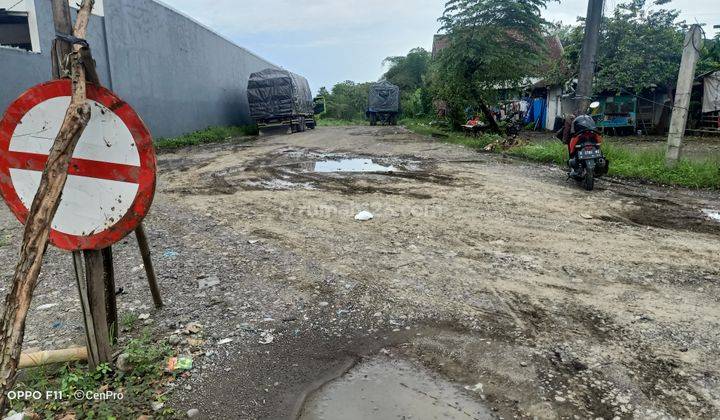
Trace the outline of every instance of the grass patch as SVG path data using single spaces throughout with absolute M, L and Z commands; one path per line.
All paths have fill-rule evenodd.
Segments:
M 603 152 L 610 161 L 609 175 L 613 176 L 651 181 L 664 184 L 696 188 L 707 188 L 716 189 L 720 188 L 720 166 L 717 162 L 709 161 L 692 161 L 684 158 L 673 168 L 667 168 L 665 164 L 665 153 L 661 151 L 637 151 L 606 142 L 603 145 Z M 549 141 L 540 143 L 525 145 L 508 150 L 508 154 L 546 163 L 555 163 L 561 166 L 565 166 L 567 151 L 566 146 L 558 141 Z
M 606 141 L 603 145 L 603 152 L 610 161 L 609 175 L 619 177 L 644 180 L 670 185 L 682 186 L 692 188 L 701 188 L 720 189 L 720 164 L 711 160 L 700 162 L 683 158 L 674 169 L 665 167 L 665 151 L 635 151 Z M 485 134 L 478 137 L 468 137 L 462 133 L 432 124 L 427 120 L 405 119 L 400 122 L 410 130 L 418 134 L 431 136 L 445 142 L 463 145 L 475 149 L 481 149 L 502 137 L 491 134 Z M 560 141 L 546 141 L 518 146 L 505 151 L 509 155 L 520 157 L 539 162 L 556 164 L 565 168 L 567 149 Z
M 170 149 L 174 149 L 182 147 L 210 143 L 216 143 L 229 141 L 240 137 L 253 136 L 258 134 L 258 127 L 255 125 L 247 125 L 245 126 L 222 126 L 210 127 L 206 129 L 176 137 L 168 138 L 159 138 L 155 140 L 155 146 L 157 150 Z
M 128 312 L 121 316 L 120 323 L 121 326 L 128 330 L 132 329 L 135 325 L 139 318 L 140 317 L 136 314 L 132 312 Z
M 350 120 L 330 118 L 321 118 L 317 120 L 317 126 L 350 126 L 365 125 L 369 125 L 368 121 L 358 119 L 354 120 Z
M 444 142 L 463 145 L 473 149 L 481 149 L 501 138 L 500 136 L 492 134 L 483 134 L 476 137 L 467 136 L 462 133 L 448 129 L 448 128 L 436 125 L 427 120 L 417 119 L 404 119 L 399 122 L 408 129 L 418 134 L 429 136 Z
M 170 418 L 176 413 L 166 406 L 153 413 L 151 403 L 164 403 L 166 399 L 165 382 L 172 378 L 164 372 L 165 364 L 172 351 L 167 345 L 152 342 L 150 335 L 146 332 L 141 338 L 130 340 L 123 352 L 128 355 L 127 362 L 132 368 L 126 372 L 114 370 L 107 364 L 103 364 L 92 370 L 88 369 L 87 365 L 73 364 L 40 367 L 23 370 L 15 386 L 14 391 L 40 391 L 41 399 L 11 400 L 11 408 L 18 412 L 25 410 L 33 412 L 43 418 L 59 418 L 66 414 L 75 414 L 77 418 L 92 419 L 97 418 L 110 419 L 136 418 L 143 413 L 151 415 L 155 418 Z M 113 398 L 101 399 L 84 397 L 89 393 L 101 393 L 110 392 L 122 393 L 122 399 Z M 75 398 L 76 393 L 81 394 L 82 398 Z

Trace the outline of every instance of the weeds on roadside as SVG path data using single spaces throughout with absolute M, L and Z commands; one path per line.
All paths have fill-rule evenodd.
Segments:
M 709 161 L 691 161 L 683 158 L 674 168 L 668 168 L 665 163 L 665 154 L 661 151 L 635 151 L 610 143 L 603 143 L 603 152 L 610 161 L 609 175 L 613 176 L 646 180 L 664 184 L 682 186 L 692 188 L 720 188 L 720 167 L 717 162 Z M 550 141 L 525 145 L 506 151 L 511 155 L 527 158 L 531 160 L 549 163 L 555 163 L 564 167 L 567 156 L 566 146 L 558 141 Z
M 206 129 L 176 137 L 168 138 L 159 138 L 155 140 L 155 146 L 157 150 L 172 149 L 188 146 L 209 143 L 217 143 L 229 141 L 240 137 L 253 136 L 258 134 L 258 127 L 255 125 L 247 125 L 243 126 L 222 126 L 210 127 Z
M 73 413 L 77 419 L 91 419 L 98 418 L 109 419 L 136 418 L 143 413 L 150 414 L 157 418 L 171 417 L 174 413 L 172 409 L 163 407 L 160 411 L 154 413 L 150 405 L 154 402 L 165 402 L 166 398 L 163 385 L 169 377 L 164 372 L 165 363 L 171 352 L 170 347 L 163 343 L 153 343 L 147 330 L 140 338 L 130 340 L 124 350 L 130 370 L 126 372 L 114 370 L 107 364 L 102 364 L 92 371 L 86 365 L 77 363 L 58 366 L 45 366 L 23 370 L 13 390 L 20 391 L 40 391 L 41 399 L 11 400 L 11 408 L 18 412 L 29 409 L 43 418 L 54 418 Z M 123 394 L 122 399 L 114 398 L 86 398 L 87 393 L 106 393 L 114 392 Z
M 614 176 L 651 181 L 664 184 L 696 188 L 709 188 L 716 189 L 720 188 L 720 165 L 716 162 L 711 161 L 701 162 L 682 159 L 675 168 L 667 168 L 665 164 L 665 156 L 663 151 L 635 151 L 607 142 L 603 146 L 603 151 L 610 162 L 609 176 Z M 500 137 L 494 135 L 487 134 L 477 137 L 468 137 L 458 132 L 430 125 L 428 121 L 407 119 L 401 122 L 409 129 L 419 134 L 432 136 L 446 142 L 460 144 L 476 149 L 482 149 Z M 558 141 L 546 141 L 546 142 L 526 144 L 517 146 L 504 151 L 507 154 L 545 163 L 553 163 L 564 167 L 566 163 L 567 150 L 565 145 Z
M 137 322 L 139 318 L 137 314 L 130 312 L 123 314 L 120 320 L 120 324 L 123 328 L 128 329 L 132 329 L 136 322 Z
M 448 130 L 447 128 L 433 125 L 428 120 L 414 119 L 403 119 L 401 122 L 406 128 L 416 133 L 433 137 L 445 142 L 463 145 L 470 148 L 477 149 L 482 149 L 502 138 L 494 134 L 481 134 L 476 137 L 468 136 L 456 131 Z

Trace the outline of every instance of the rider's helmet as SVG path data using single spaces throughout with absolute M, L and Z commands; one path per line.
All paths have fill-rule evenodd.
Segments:
M 596 131 L 597 127 L 593 118 L 587 115 L 580 115 L 574 119 L 573 124 L 573 133 L 578 134 L 588 131 Z

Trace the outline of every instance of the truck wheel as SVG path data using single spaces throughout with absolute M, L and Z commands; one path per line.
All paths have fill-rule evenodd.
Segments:
M 393 114 L 389 119 L 391 125 L 396 126 L 397 124 L 397 115 L 395 115 Z

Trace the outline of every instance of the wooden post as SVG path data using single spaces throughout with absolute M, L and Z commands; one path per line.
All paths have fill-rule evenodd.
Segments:
M 51 149 L 36 193 L 26 219 L 22 244 L 11 287 L 6 299 L 1 323 L 0 344 L 0 413 L 7 411 L 7 392 L 13 388 L 16 378 L 16 371 L 20 357 L 27 314 L 38 279 L 48 241 L 52 221 L 55 215 L 60 202 L 60 196 L 67 180 L 68 168 L 76 145 L 90 119 L 91 108 L 87 102 L 85 71 L 80 58 L 81 45 L 74 45 L 69 58 L 73 87 L 71 101 L 62 124 Z M 78 38 L 85 38 L 94 0 L 83 0 L 72 34 Z
M 666 152 L 666 162 L 669 167 L 675 166 L 680 158 L 682 146 L 682 141 L 684 136 L 696 66 L 703 43 L 702 30 L 699 25 L 692 25 L 685 38 L 684 47 L 677 83 L 674 106 L 672 112 L 668 137 L 668 142 Z
M 89 365 L 92 369 L 101 363 L 110 361 L 112 357 L 112 352 L 110 344 L 110 335 L 107 321 L 105 283 L 103 272 L 103 256 L 101 251 L 73 251 L 73 259 L 85 327 L 88 358 Z
M 92 321 L 92 312 L 89 310 L 90 306 L 87 285 L 87 277 L 85 273 L 85 266 L 81 250 L 72 252 L 75 273 L 76 275 L 76 283 L 78 288 L 85 330 L 88 359 L 92 366 L 99 359 L 97 343 L 95 339 L 94 324 Z
M 118 322 L 115 281 L 114 274 L 113 258 L 112 247 L 108 247 L 101 250 L 103 261 L 103 273 L 105 293 L 105 302 L 107 317 L 107 325 L 109 330 L 111 343 L 117 343 L 119 326 Z
M 140 223 L 135 231 L 140 250 L 147 276 L 154 303 L 156 308 L 161 308 L 163 304 L 153 266 L 147 237 L 142 223 Z
M 92 368 L 98 364 L 111 361 L 111 340 L 116 342 L 118 329 L 117 314 L 114 285 L 114 270 L 112 264 L 112 252 L 110 247 L 100 251 L 84 251 L 84 259 L 80 257 L 81 253 L 77 252 L 73 254 L 73 265 L 75 272 L 86 331 L 86 341 L 89 364 Z M 66 62 L 67 52 L 73 48 L 68 42 L 57 38 L 53 41 L 52 58 L 52 69 L 54 78 L 61 78 L 67 74 Z M 60 34 L 70 34 L 72 29 L 70 8 L 68 2 L 64 0 L 52 0 L 54 24 L 56 32 Z M 85 73 L 86 82 L 100 84 L 95 69 L 95 64 L 90 52 L 87 48 L 80 51 L 80 57 Z M 105 311 L 100 311 L 94 307 L 99 304 L 103 305 Z M 99 289 L 101 284 L 104 288 L 111 287 L 104 291 Z
M 56 38 L 53 40 L 51 54 L 52 75 L 53 79 L 58 79 L 64 77 L 69 70 L 65 61 L 74 48 L 67 42 Z M 52 0 L 52 7 L 54 27 L 56 33 L 69 34 L 73 32 L 70 8 L 68 1 L 58 0 Z

